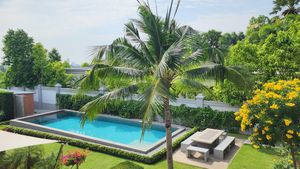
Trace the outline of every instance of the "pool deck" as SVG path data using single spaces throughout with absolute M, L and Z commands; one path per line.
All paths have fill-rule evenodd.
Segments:
M 2 151 L 6 151 L 12 149 L 20 148 L 22 147 L 33 146 L 43 144 L 47 144 L 57 142 L 56 140 L 43 139 L 34 137 L 17 134 L 0 130 L 0 152 Z
M 185 153 L 181 152 L 180 149 L 176 150 L 173 154 L 173 157 L 174 161 L 180 162 L 186 164 L 208 169 L 227 169 L 230 163 L 233 159 L 236 154 L 243 144 L 243 140 L 239 139 L 236 139 L 236 141 L 235 146 L 231 149 L 229 153 L 227 154 L 226 155 L 224 160 L 219 160 L 215 158 L 214 158 L 212 154 L 210 154 L 208 162 L 206 162 L 204 161 L 199 153 L 195 153 L 193 158 L 187 158 Z

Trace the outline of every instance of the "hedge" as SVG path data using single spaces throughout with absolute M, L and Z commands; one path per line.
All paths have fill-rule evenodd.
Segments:
M 155 163 L 159 161 L 166 156 L 166 150 L 165 148 L 151 156 L 142 155 L 133 153 L 118 149 L 109 147 L 80 140 L 61 136 L 44 132 L 16 127 L 12 126 L 6 126 L 2 129 L 9 132 L 11 132 L 26 135 L 31 136 L 48 139 L 59 140 L 70 145 L 80 147 L 84 149 L 89 149 L 89 150 L 108 154 L 116 156 L 127 159 L 145 163 L 147 164 L 151 164 Z M 180 137 L 174 141 L 173 142 L 173 148 L 174 150 L 178 148 L 179 148 L 181 142 L 193 134 L 198 131 L 198 128 L 193 128 Z
M 14 97 L 13 93 L 5 90 L 0 90 L 0 121 L 2 121 L 9 120 L 14 118 Z
M 210 128 L 224 129 L 230 132 L 238 132 L 240 129 L 240 125 L 235 119 L 234 112 L 222 112 L 214 110 L 209 107 L 203 108 L 193 108 L 182 105 L 180 106 L 171 106 L 171 110 L 173 119 L 173 123 L 186 126 L 191 128 L 196 127 L 201 129 Z M 128 101 L 120 100 L 113 103 L 109 103 L 105 113 L 118 116 L 125 118 L 137 118 L 141 119 L 143 115 L 141 111 L 141 102 L 132 100 Z M 85 104 L 94 99 L 93 97 L 89 96 L 75 96 L 69 95 L 59 94 L 57 95 L 58 105 L 60 109 L 65 109 L 78 110 Z

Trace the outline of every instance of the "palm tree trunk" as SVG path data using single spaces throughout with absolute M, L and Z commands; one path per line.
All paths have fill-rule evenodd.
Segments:
M 171 115 L 169 102 L 169 98 L 165 98 L 164 101 L 164 108 L 165 120 L 166 136 L 166 143 L 167 155 L 167 159 L 168 169 L 173 169 L 173 159 L 172 142 L 172 138 L 171 121 Z

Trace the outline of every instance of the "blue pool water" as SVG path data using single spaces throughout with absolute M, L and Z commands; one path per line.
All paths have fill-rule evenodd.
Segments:
M 45 126 L 66 131 L 88 136 L 102 139 L 128 145 L 141 147 L 153 144 L 154 143 L 165 137 L 165 132 L 164 128 L 160 126 L 152 127 L 151 129 L 147 129 L 143 139 L 140 143 L 141 131 L 141 127 L 139 123 L 133 121 L 129 121 L 123 122 L 122 120 L 118 120 L 106 118 L 99 118 L 91 122 L 89 121 L 86 122 L 83 128 L 81 127 L 80 122 L 81 118 L 78 116 L 67 115 L 68 116 L 58 117 L 54 119 L 48 118 L 48 120 L 42 119 L 44 120 L 32 121 L 35 123 Z

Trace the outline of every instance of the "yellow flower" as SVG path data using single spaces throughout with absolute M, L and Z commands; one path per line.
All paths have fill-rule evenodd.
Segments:
M 288 119 L 284 119 L 284 122 L 286 126 L 289 126 L 292 122 L 292 120 Z
M 288 160 L 288 163 L 293 164 L 293 160 Z
M 291 100 L 297 97 L 298 97 L 298 93 L 294 91 L 291 92 L 287 94 L 287 98 Z
M 253 145 L 253 146 L 255 149 L 259 149 L 261 147 L 257 145 Z
M 277 104 L 273 104 L 269 107 L 272 109 L 279 109 L 279 106 Z
M 283 87 L 279 84 L 275 84 L 277 85 L 274 85 L 273 89 L 276 90 L 282 90 Z
M 295 132 L 292 130 L 288 130 L 287 133 L 292 134 Z
M 293 103 L 287 103 L 284 105 L 291 107 L 295 106 L 295 104 Z
M 293 136 L 289 134 L 286 134 L 286 137 L 289 139 L 293 138 Z
M 266 134 L 265 130 L 262 130 L 262 134 L 265 135 Z
M 300 132 L 297 132 L 298 137 L 300 137 Z
M 262 138 L 258 138 L 259 141 L 262 141 Z
M 266 139 L 269 140 L 273 139 L 272 138 L 270 135 L 266 135 Z
M 254 128 L 254 132 L 258 132 L 258 129 L 256 128 Z
M 269 127 L 267 126 L 265 127 L 264 128 L 265 131 L 269 131 Z
M 269 124 L 271 125 L 274 123 L 270 120 L 269 120 L 265 122 Z

